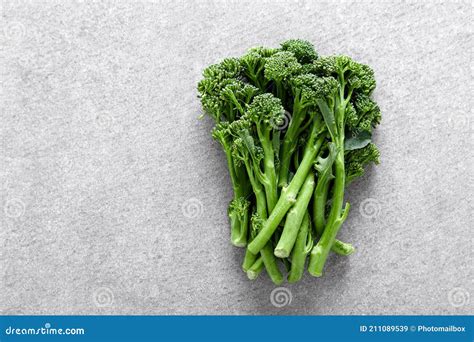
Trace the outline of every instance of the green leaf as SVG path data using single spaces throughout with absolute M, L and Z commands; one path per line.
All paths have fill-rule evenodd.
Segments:
M 371 133 L 368 131 L 361 131 L 361 132 L 356 135 L 357 136 L 352 136 L 349 138 L 345 140 L 345 144 L 344 149 L 345 151 L 349 151 L 363 148 L 368 145 L 371 141 Z
M 321 99 L 316 100 L 316 101 L 321 112 L 325 123 L 327 127 L 332 139 L 334 140 L 337 135 L 337 130 L 334 113 L 330 109 L 327 104 L 325 100 Z

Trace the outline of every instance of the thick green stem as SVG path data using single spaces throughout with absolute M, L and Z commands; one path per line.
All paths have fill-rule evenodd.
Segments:
M 351 205 L 347 204 L 343 213 L 342 209 L 344 202 L 345 174 L 344 161 L 344 148 L 343 150 L 344 137 L 341 133 L 336 144 L 338 148 L 338 153 L 335 162 L 335 177 L 333 195 L 332 205 L 326 226 L 320 239 L 317 244 L 313 249 L 311 253 L 310 262 L 308 269 L 313 276 L 321 276 L 328 254 L 335 241 L 338 230 L 347 216 L 350 206 Z
M 283 140 L 281 153 L 280 156 L 280 167 L 278 181 L 278 187 L 284 187 L 288 185 L 288 178 L 290 165 L 291 161 L 291 157 L 294 152 L 296 148 L 297 143 L 298 131 L 303 121 L 305 114 L 301 107 L 297 98 L 295 98 L 291 120 L 288 127 Z
M 234 212 L 230 214 L 231 226 L 231 241 L 234 246 L 241 247 L 245 247 L 247 244 L 247 238 L 249 222 L 249 211 L 245 210 L 243 213 Z
M 331 248 L 331 250 L 335 253 L 343 256 L 347 256 L 352 254 L 355 250 L 355 249 L 351 244 L 347 243 L 341 241 L 336 239 L 334 243 Z
M 266 270 L 268 274 L 272 281 L 276 284 L 281 284 L 283 277 L 278 267 L 276 258 L 274 257 L 271 242 L 268 243 L 260 252 Z M 257 213 L 260 217 L 260 218 L 265 220 L 267 217 L 267 209 L 265 191 L 264 193 L 263 188 L 259 182 L 253 177 L 249 177 L 252 182 L 252 186 L 256 197 L 256 201 Z M 244 260 L 243 268 L 245 269 L 248 265 L 252 258 L 252 254 L 257 255 L 259 251 L 255 252 L 255 253 L 248 249 L 247 250 L 246 257 L 250 260 Z
M 240 168 L 235 166 L 229 146 L 225 141 L 221 141 L 221 143 L 224 148 L 226 155 L 229 173 L 234 194 L 233 201 L 237 201 L 241 198 L 246 198 L 249 194 L 250 190 L 248 184 L 248 179 L 245 175 L 245 170 L 242 165 Z M 231 231 L 231 242 L 236 246 L 241 247 L 246 246 L 247 242 L 248 222 L 249 217 L 248 212 L 240 214 L 230 209 L 232 204 L 229 204 L 229 212 Z
M 303 220 L 294 246 L 291 255 L 291 268 L 288 277 L 288 282 L 293 283 L 299 281 L 302 277 L 304 270 L 305 263 L 308 252 L 308 246 L 307 244 L 308 238 L 308 234 L 310 234 L 310 222 L 309 215 L 306 213 Z M 310 244 L 309 248 L 311 248 Z
M 267 272 L 274 284 L 278 285 L 283 282 L 283 277 L 277 264 L 277 261 L 273 253 L 273 247 L 271 242 L 269 241 L 260 251 L 261 256 Z
M 256 255 L 252 253 L 247 249 L 245 253 L 244 260 L 242 265 L 242 269 L 246 272 L 250 269 L 257 259 L 257 255 Z
M 262 229 L 255 238 L 248 246 L 249 250 L 253 253 L 257 253 L 264 247 L 271 237 L 287 212 L 296 201 L 296 197 L 299 191 L 312 167 L 315 158 L 325 138 L 323 135 L 318 137 L 319 133 L 320 127 L 316 122 L 314 128 L 305 150 L 301 164 L 288 187 L 284 188 L 276 205 L 270 216 L 265 222 Z
M 256 279 L 262 271 L 264 267 L 263 258 L 261 257 L 255 260 L 255 262 L 251 266 L 246 272 L 249 279 L 252 280 Z
M 328 188 L 324 189 L 324 195 L 319 197 L 315 196 L 318 191 L 318 182 L 315 190 L 315 194 L 313 197 L 313 219 L 315 226 L 316 234 L 318 238 L 321 236 L 324 230 L 325 222 L 325 210 L 328 192 Z M 331 248 L 331 251 L 339 255 L 346 256 L 351 255 L 356 249 L 350 244 L 341 241 L 336 239 L 334 243 Z M 321 201 L 318 204 L 317 201 Z
M 282 82 L 283 81 L 279 81 L 275 80 L 276 92 L 276 96 L 281 100 L 282 104 L 285 104 L 286 99 L 285 92 Z
M 287 215 L 285 225 L 281 236 L 274 252 L 275 256 L 281 258 L 285 258 L 289 256 L 297 238 L 299 229 L 300 229 L 303 219 L 307 213 L 308 206 L 312 196 L 315 185 L 314 176 L 313 172 L 309 172 L 293 207 L 289 211 Z
M 277 190 L 277 180 L 274 161 L 274 152 L 272 144 L 270 137 L 270 131 L 264 131 L 259 127 L 257 125 L 257 133 L 264 152 L 264 159 L 263 164 L 265 180 L 263 184 L 265 191 L 267 203 L 268 212 L 271 212 L 275 206 L 277 202 L 278 197 Z
M 318 183 L 317 184 L 314 192 L 313 207 L 313 218 L 316 232 L 318 236 L 321 236 L 324 230 L 325 220 L 325 213 L 328 193 L 329 187 L 329 182 L 323 182 L 318 179 Z

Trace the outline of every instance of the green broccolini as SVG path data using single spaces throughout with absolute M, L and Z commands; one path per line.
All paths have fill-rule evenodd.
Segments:
M 255 47 L 239 58 L 227 58 L 206 68 L 198 85 L 198 90 L 203 109 L 216 122 L 211 136 L 221 144 L 225 154 L 234 195 L 228 209 L 231 228 L 231 241 L 235 246 L 247 248 L 242 266 L 249 279 L 255 279 L 264 269 L 275 284 L 283 282 L 280 263 L 289 266 L 288 281 L 295 282 L 301 279 L 308 258 L 307 269 L 312 276 L 321 276 L 330 251 L 342 255 L 350 255 L 354 250 L 353 246 L 336 239 L 337 234 L 349 211 L 350 205 L 344 202 L 344 191 L 348 184 L 362 175 L 367 164 L 379 162 L 379 152 L 372 140 L 372 131 L 381 121 L 380 107 L 370 97 L 375 87 L 374 73 L 371 68 L 346 56 L 319 56 L 312 44 L 306 40 L 292 39 L 282 43 L 280 48 Z

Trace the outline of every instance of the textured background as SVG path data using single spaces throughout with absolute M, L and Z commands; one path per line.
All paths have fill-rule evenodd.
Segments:
M 145 2 L 2 2 L 1 38 L 0 263 L 0 309 L 3 314 L 462 314 L 473 313 L 473 269 L 473 200 L 472 5 L 470 1 L 403 2 L 369 1 L 355 2 L 229 1 L 167 1 Z M 382 164 L 352 185 L 347 196 L 354 207 L 339 236 L 359 248 L 350 258 L 331 256 L 323 279 L 306 278 L 296 285 L 283 284 L 281 309 L 271 304 L 272 285 L 266 275 L 251 283 L 240 270 L 242 250 L 230 246 L 226 207 L 232 193 L 221 147 L 210 138 L 211 120 L 195 120 L 201 110 L 194 90 L 203 67 L 225 56 L 238 55 L 254 45 L 276 46 L 281 40 L 296 37 L 312 40 L 321 54 L 345 53 L 373 66 L 379 84 L 375 94 L 385 117 L 374 138 L 382 151 Z

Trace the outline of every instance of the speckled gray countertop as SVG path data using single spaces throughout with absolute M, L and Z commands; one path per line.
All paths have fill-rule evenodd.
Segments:
M 150 2 L 56 1 L 2 1 L 0 40 L 1 51 L 0 248 L 0 309 L 2 314 L 473 314 L 473 271 L 473 198 L 472 5 L 470 1 L 360 1 L 356 2 L 270 1 L 226 1 L 154 1 Z M 375 137 L 382 154 L 382 163 L 351 186 L 347 196 L 354 207 L 339 236 L 357 247 L 357 253 L 347 258 L 331 256 L 323 279 L 306 276 L 302 282 L 279 289 L 288 299 L 283 307 L 272 306 L 271 295 L 274 287 L 265 275 L 253 283 L 239 270 L 243 251 L 230 245 L 226 206 L 232 195 L 224 157 L 219 145 L 210 137 L 211 119 L 196 120 L 201 110 L 194 90 L 203 67 L 224 57 L 241 54 L 254 45 L 276 46 L 282 40 L 297 37 L 313 41 L 321 54 L 347 54 L 373 67 L 379 84 L 374 95 L 385 115 Z

